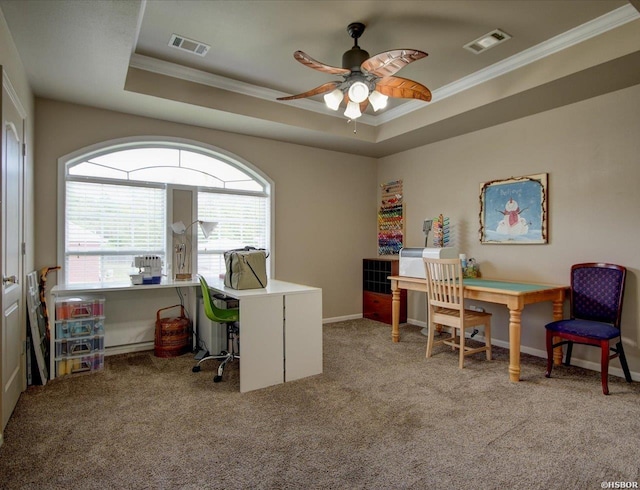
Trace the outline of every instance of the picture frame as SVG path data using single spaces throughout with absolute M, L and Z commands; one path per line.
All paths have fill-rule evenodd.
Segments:
M 548 244 L 548 173 L 531 175 L 491 181 L 480 184 L 480 211 L 479 215 L 480 223 L 480 242 L 484 244 Z

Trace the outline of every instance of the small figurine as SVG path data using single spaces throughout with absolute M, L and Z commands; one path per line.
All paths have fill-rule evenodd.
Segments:
M 464 278 L 474 278 L 479 277 L 479 269 L 476 260 L 473 258 L 469 258 L 467 261 L 467 265 L 463 270 L 463 274 Z

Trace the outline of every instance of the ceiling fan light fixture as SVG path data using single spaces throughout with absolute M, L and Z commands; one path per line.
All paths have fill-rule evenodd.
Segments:
M 387 96 L 375 90 L 369 95 L 369 101 L 372 107 L 375 112 L 386 107 L 388 100 L 388 96 Z
M 294 59 L 305 66 L 324 73 L 343 77 L 342 81 L 327 82 L 306 92 L 277 98 L 280 102 L 323 95 L 325 103 L 329 109 L 337 111 L 343 100 L 348 104 L 343 115 L 351 120 L 358 119 L 370 104 L 375 112 L 387 106 L 389 96 L 398 98 L 413 99 L 429 102 L 432 96 L 430 90 L 420 83 L 394 76 L 396 72 L 408 64 L 426 57 L 428 54 L 422 51 L 413 49 L 395 49 L 382 52 L 372 57 L 358 45 L 358 41 L 365 29 L 366 25 L 358 21 L 348 24 L 347 31 L 354 40 L 354 46 L 343 54 L 342 67 L 332 66 L 318 61 L 302 51 L 298 50 L 294 52 Z M 375 91 L 377 86 L 382 91 Z
M 352 120 L 359 118 L 362 114 L 360 110 L 359 104 L 353 101 L 349 101 L 349 102 L 346 109 L 344 113 L 344 116 Z
M 365 101 L 369 95 L 369 90 L 368 86 L 364 83 L 360 81 L 357 81 L 351 85 L 348 91 L 348 95 L 350 100 L 356 103 L 360 103 Z
M 336 89 L 331 92 L 324 95 L 324 100 L 327 107 L 334 111 L 338 110 L 339 106 L 343 99 L 343 93 L 340 89 Z

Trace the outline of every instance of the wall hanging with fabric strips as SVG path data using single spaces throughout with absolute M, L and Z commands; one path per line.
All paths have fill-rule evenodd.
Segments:
M 403 246 L 404 230 L 405 225 L 404 218 L 404 208 L 403 199 L 402 180 L 397 180 L 381 185 L 381 204 L 378 215 L 378 255 L 398 255 L 400 250 Z

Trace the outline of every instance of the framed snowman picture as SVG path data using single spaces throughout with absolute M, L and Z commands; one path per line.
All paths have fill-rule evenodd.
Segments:
M 484 244 L 548 244 L 548 212 L 547 208 L 548 200 L 547 183 L 549 175 L 545 173 L 520 177 L 514 177 L 482 183 L 480 190 L 480 241 Z

